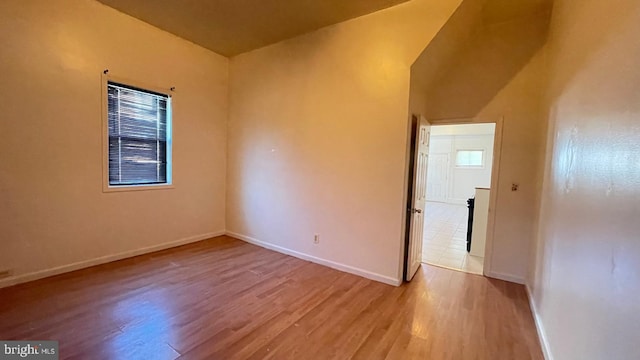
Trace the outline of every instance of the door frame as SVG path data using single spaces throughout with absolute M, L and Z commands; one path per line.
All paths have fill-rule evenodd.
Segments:
M 500 172 L 500 168 L 503 136 L 504 116 L 497 117 L 452 118 L 434 119 L 426 118 L 432 126 L 445 125 L 459 125 L 480 124 L 495 123 L 495 127 L 493 155 L 491 174 L 491 190 L 489 202 L 489 213 L 488 217 L 483 270 L 483 275 L 491 278 L 492 270 L 492 260 L 494 245 L 494 240 L 496 221 L 496 217 Z M 405 282 L 407 267 L 408 269 L 408 243 L 406 239 L 406 232 L 409 231 L 407 221 L 406 200 L 411 200 L 405 198 L 402 217 L 403 221 L 402 241 L 404 253 L 402 257 L 401 276 L 402 274 L 401 282 Z M 405 172 L 404 193 L 405 197 L 410 193 L 408 181 L 411 171 L 411 162 L 410 153 L 408 153 L 407 162 L 407 167 Z M 409 118 L 409 125 L 411 128 L 412 120 L 411 116 L 421 116 L 418 114 L 411 114 Z M 410 146 L 412 138 L 409 136 L 407 146 Z M 409 130 L 408 134 L 411 136 L 413 130 Z

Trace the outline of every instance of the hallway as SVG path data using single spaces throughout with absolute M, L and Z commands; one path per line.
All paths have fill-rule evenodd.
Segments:
M 426 202 L 425 213 L 425 223 L 423 245 L 423 262 L 428 264 L 465 272 L 482 275 L 483 273 L 483 258 L 469 255 L 466 250 L 466 241 L 468 210 L 466 206 L 462 205 L 434 202 Z

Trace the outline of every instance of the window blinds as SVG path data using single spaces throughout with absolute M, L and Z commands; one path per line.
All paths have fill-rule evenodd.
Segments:
M 167 140 L 169 135 L 167 129 L 168 117 L 171 98 L 166 95 L 148 91 L 120 84 L 108 82 L 108 122 L 109 144 L 109 185 L 113 186 L 167 183 Z

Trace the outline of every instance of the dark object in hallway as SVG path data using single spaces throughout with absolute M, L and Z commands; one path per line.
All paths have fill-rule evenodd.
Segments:
M 469 212 L 468 218 L 467 233 L 467 252 L 470 252 L 471 248 L 472 233 L 473 223 L 473 218 L 474 208 L 475 198 L 469 198 L 467 201 Z

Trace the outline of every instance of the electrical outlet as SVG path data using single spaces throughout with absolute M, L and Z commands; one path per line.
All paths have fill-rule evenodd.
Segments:
M 314 237 L 314 244 L 319 244 L 320 240 L 320 238 L 318 234 L 315 234 Z
M 11 276 L 13 272 L 11 269 L 2 269 L 4 270 L 0 270 L 0 278 L 3 278 Z

